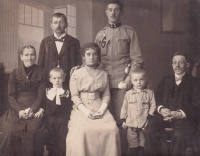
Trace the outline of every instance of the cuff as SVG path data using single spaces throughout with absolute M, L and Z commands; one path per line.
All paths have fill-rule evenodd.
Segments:
M 159 114 L 161 114 L 160 110 L 162 110 L 160 109 L 165 107 L 163 105 L 159 105 L 161 106 L 158 106 L 157 110 Z
M 101 108 L 106 109 L 107 109 L 108 105 L 107 103 L 102 103 Z
M 177 110 L 180 112 L 181 112 L 182 116 L 181 119 L 183 119 L 187 117 L 186 114 L 181 110 Z
M 44 110 L 45 109 L 41 108 L 38 110 L 44 112 Z
M 77 109 L 80 110 L 84 108 L 85 108 L 84 104 L 80 103 L 79 105 L 78 103 Z

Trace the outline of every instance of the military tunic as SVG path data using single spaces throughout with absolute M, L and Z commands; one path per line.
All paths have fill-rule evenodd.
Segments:
M 141 50 L 139 44 L 137 35 L 133 28 L 129 26 L 123 24 L 119 26 L 115 28 L 114 27 L 112 28 L 108 25 L 101 30 L 97 35 L 95 41 L 101 48 L 101 64 L 100 68 L 101 68 L 108 72 L 110 81 L 110 88 L 118 88 L 118 84 L 122 81 L 123 81 L 126 76 L 125 72 L 125 68 L 127 67 L 130 62 L 132 70 L 134 67 L 139 66 L 143 63 L 143 61 L 141 57 Z
M 120 23 L 114 24 L 113 25 L 109 24 L 100 31 L 97 35 L 95 41 L 101 48 L 101 61 L 100 68 L 108 72 L 110 85 L 111 101 L 109 107 L 109 109 L 113 115 L 117 123 L 121 128 L 120 124 L 123 122 L 120 119 L 120 113 L 126 91 L 126 90 L 118 88 L 118 84 L 126 79 L 130 82 L 130 77 L 125 72 L 125 68 L 129 65 L 127 64 L 131 64 L 131 69 L 137 68 L 142 66 L 143 61 L 141 57 L 141 50 L 139 44 L 137 35 L 135 31 L 132 27 Z M 127 144 L 126 135 L 126 130 L 120 129 L 120 135 L 122 144 L 121 150 L 122 148 L 122 154 L 126 153 Z

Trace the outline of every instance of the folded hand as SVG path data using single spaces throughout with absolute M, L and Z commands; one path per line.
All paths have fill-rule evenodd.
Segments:
M 181 119 L 182 117 L 182 113 L 179 111 L 171 111 L 171 118 L 177 120 L 177 119 Z
M 168 108 L 163 108 L 165 107 L 161 108 L 160 113 L 164 118 L 169 117 L 170 117 L 171 112 L 170 111 Z
M 87 117 L 91 119 L 93 119 L 93 112 L 90 110 L 86 108 L 83 110 L 83 112 L 85 115 Z
M 28 119 L 28 114 L 24 111 L 26 110 L 20 110 L 19 113 L 19 118 L 22 119 Z
M 41 108 L 39 111 L 34 114 L 35 119 L 36 118 L 39 118 L 43 116 L 44 112 L 43 108 L 42 110 Z

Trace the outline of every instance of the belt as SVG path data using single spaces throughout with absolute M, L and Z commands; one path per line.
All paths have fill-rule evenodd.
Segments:
M 80 98 L 87 99 L 91 100 L 100 99 L 100 93 L 98 92 L 92 92 L 94 93 L 86 92 L 81 92 L 80 94 Z

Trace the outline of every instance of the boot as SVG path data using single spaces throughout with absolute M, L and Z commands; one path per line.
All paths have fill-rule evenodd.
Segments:
M 138 156 L 144 156 L 144 147 L 140 146 L 138 148 Z
M 138 147 L 134 148 L 130 148 L 130 156 L 138 156 Z

